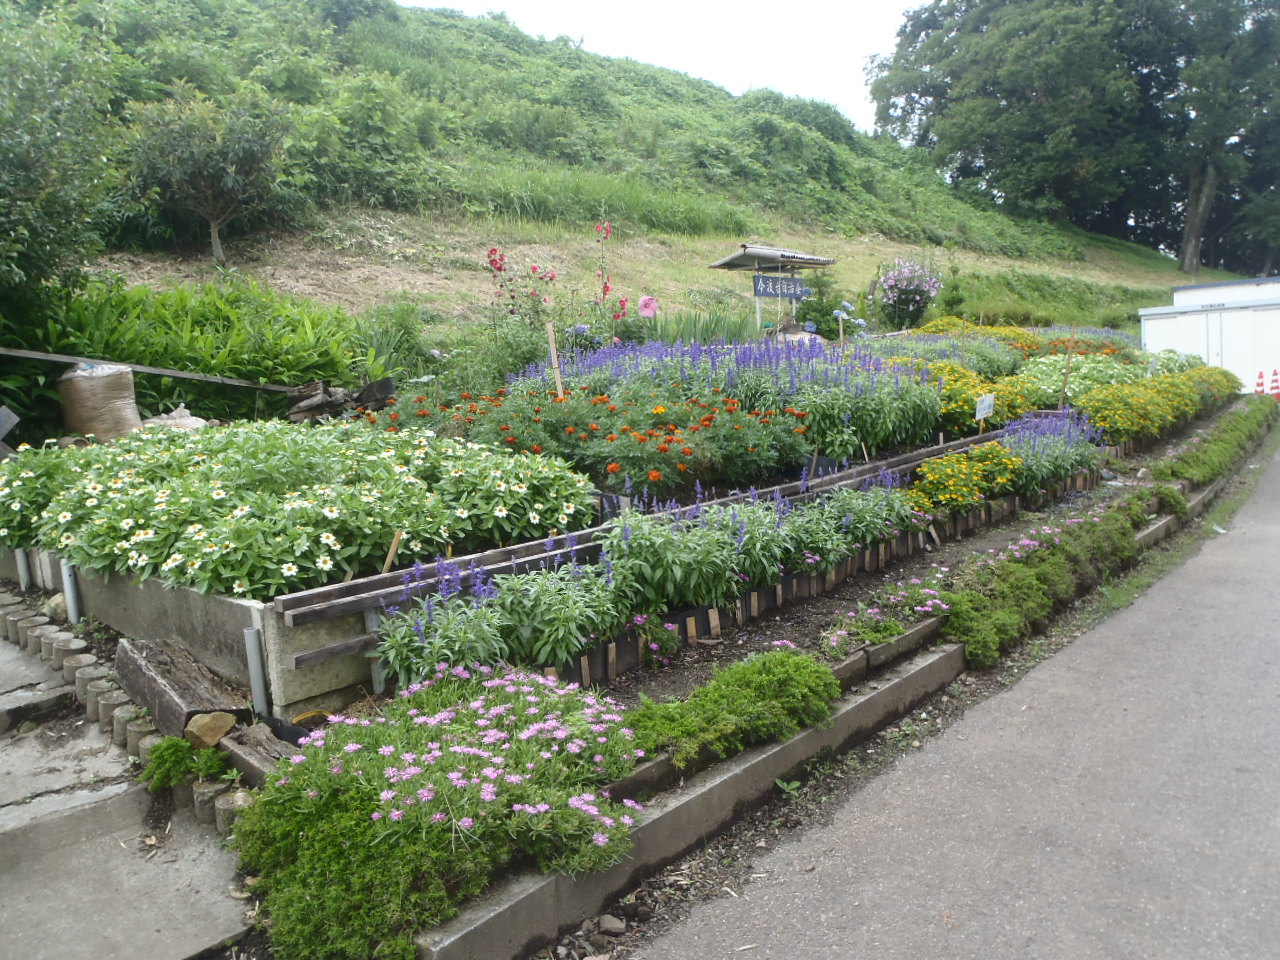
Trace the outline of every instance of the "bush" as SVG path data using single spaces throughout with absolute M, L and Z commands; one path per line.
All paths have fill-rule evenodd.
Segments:
M 780 650 L 753 656 L 717 671 L 709 683 L 694 690 L 685 701 L 655 702 L 645 697 L 633 715 L 637 741 L 646 751 L 668 750 L 677 766 L 687 766 L 705 751 L 723 758 L 761 742 L 784 739 L 807 727 L 822 723 L 830 714 L 831 704 L 839 696 L 839 685 L 831 671 L 809 655 Z

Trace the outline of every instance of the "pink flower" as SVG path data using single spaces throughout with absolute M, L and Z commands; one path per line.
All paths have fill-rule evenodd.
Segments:
M 658 310 L 658 298 L 650 294 L 640 297 L 638 311 L 641 317 L 648 319 L 654 317 Z

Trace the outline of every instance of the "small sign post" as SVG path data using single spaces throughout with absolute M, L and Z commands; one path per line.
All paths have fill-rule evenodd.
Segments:
M 980 428 L 979 432 L 980 436 L 985 430 L 985 420 L 993 415 L 994 409 L 995 395 L 989 393 L 979 397 L 976 404 L 975 418 L 979 423 Z

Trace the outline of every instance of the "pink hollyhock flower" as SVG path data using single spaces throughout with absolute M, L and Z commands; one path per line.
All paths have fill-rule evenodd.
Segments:
M 640 298 L 639 302 L 638 311 L 641 317 L 648 319 L 652 318 L 656 315 L 658 308 L 658 298 L 651 295 L 645 295 Z

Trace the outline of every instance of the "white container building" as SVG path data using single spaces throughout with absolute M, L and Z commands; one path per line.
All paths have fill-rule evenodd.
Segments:
M 1280 380 L 1280 276 L 1185 286 L 1173 289 L 1173 305 L 1140 309 L 1142 347 L 1149 352 L 1170 349 L 1202 357 L 1207 364 L 1229 370 L 1242 380 L 1246 392 L 1254 391 L 1261 380 L 1265 392 L 1273 392 L 1273 380 Z

